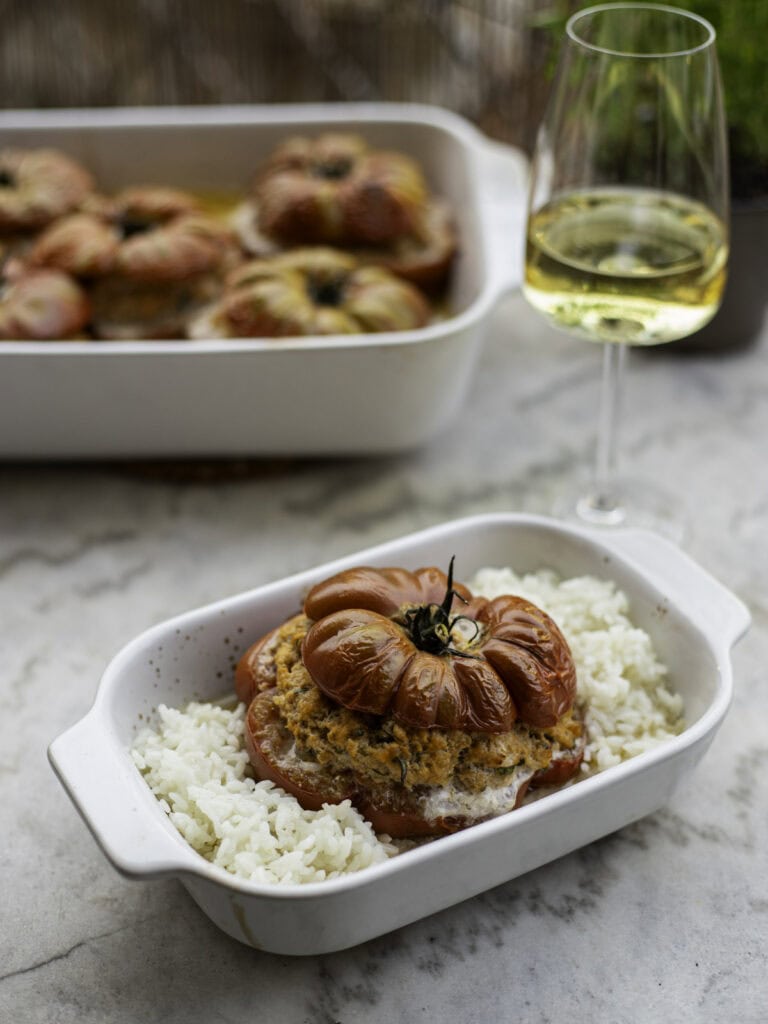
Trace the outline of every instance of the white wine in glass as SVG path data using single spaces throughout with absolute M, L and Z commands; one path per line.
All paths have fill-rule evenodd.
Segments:
M 728 175 L 723 109 L 712 27 L 700 17 L 677 9 L 642 3 L 617 3 L 588 8 L 569 20 L 550 106 L 540 132 L 533 164 L 526 246 L 525 296 L 555 326 L 604 345 L 603 386 L 595 475 L 590 487 L 561 503 L 561 509 L 595 525 L 641 523 L 679 537 L 682 515 L 674 498 L 651 484 L 622 480 L 615 475 L 618 404 L 625 346 L 667 343 L 694 333 L 712 318 L 722 300 L 727 264 Z

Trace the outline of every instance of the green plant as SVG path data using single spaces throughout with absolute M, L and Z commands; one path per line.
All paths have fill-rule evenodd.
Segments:
M 717 49 L 724 84 L 731 156 L 732 193 L 739 198 L 750 198 L 768 193 L 768 105 L 763 97 L 768 77 L 768 1 L 759 0 L 678 0 L 678 5 L 704 17 L 712 23 L 717 33 Z
M 731 192 L 736 199 L 747 199 L 768 195 L 768 104 L 764 96 L 768 74 L 768 0 L 669 0 L 673 4 L 700 15 L 712 23 L 717 33 L 717 48 L 724 86 L 731 159 Z M 537 22 L 549 32 L 561 34 L 569 14 L 588 5 L 570 0 L 554 0 L 546 15 Z

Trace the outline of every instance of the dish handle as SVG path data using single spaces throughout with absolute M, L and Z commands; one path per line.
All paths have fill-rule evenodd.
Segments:
M 99 845 L 117 869 L 128 876 L 155 876 L 177 872 L 185 867 L 189 856 L 167 819 L 158 821 L 146 813 L 146 799 L 149 794 L 142 779 L 116 736 L 110 735 L 109 726 L 92 712 L 52 742 L 48 749 L 49 761 L 75 806 Z
M 660 588 L 689 613 L 691 618 L 704 630 L 714 636 L 721 637 L 729 650 L 745 634 L 751 623 L 751 615 L 746 605 L 734 594 L 698 564 L 674 543 L 655 533 L 643 530 L 621 530 L 608 542 L 621 554 L 637 562 L 645 573 L 658 580 Z
M 495 293 L 499 297 L 519 287 L 523 277 L 524 240 L 528 189 L 528 159 L 522 151 L 511 146 L 482 137 L 478 150 L 481 214 L 487 246 L 488 275 Z

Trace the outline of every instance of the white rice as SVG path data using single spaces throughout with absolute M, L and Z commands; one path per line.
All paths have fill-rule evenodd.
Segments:
M 389 844 L 382 842 L 348 800 L 316 812 L 304 811 L 296 800 L 268 781 L 256 782 L 250 775 L 247 751 L 243 749 L 244 705 L 230 710 L 215 704 L 192 703 L 183 711 L 160 705 L 158 730 L 146 729 L 137 737 L 131 755 L 140 772 L 179 832 L 201 856 L 235 875 L 255 882 L 289 884 L 323 881 L 385 860 L 396 851 Z
M 399 851 L 386 837 L 377 838 L 371 827 L 347 801 L 315 812 L 303 810 L 297 800 L 270 783 L 253 780 L 243 742 L 245 707 L 230 710 L 217 704 L 192 703 L 183 711 L 160 705 L 158 727 L 141 731 L 131 752 L 136 766 L 180 833 L 200 855 L 236 876 L 256 882 L 290 884 L 321 881 L 380 863 Z M 567 639 L 576 663 L 579 701 L 584 709 L 587 739 L 582 774 L 593 774 L 636 755 L 679 733 L 683 729 L 682 700 L 666 687 L 666 668 L 659 662 L 648 635 L 629 621 L 627 597 L 611 583 L 590 576 L 561 580 L 545 570 L 520 577 L 509 569 L 482 569 L 469 584 L 474 593 L 489 597 L 512 593 L 526 597 L 553 616 Z
M 509 569 L 486 568 L 479 571 L 469 585 L 472 592 L 490 598 L 506 594 L 517 594 L 531 601 L 549 614 L 559 626 L 570 646 L 577 672 L 578 699 L 584 708 L 587 742 L 582 769 L 582 774 L 593 774 L 643 752 L 681 732 L 684 726 L 682 698 L 666 687 L 667 669 L 658 659 L 649 635 L 630 622 L 628 598 L 612 582 L 588 576 L 560 580 L 553 572 L 543 571 L 519 576 Z

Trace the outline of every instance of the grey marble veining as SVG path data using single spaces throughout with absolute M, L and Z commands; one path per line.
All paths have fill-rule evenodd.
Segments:
M 436 1021 L 743 1022 L 768 1021 L 768 457 L 768 331 L 760 344 L 735 354 L 632 353 L 621 445 L 633 472 L 674 485 L 692 509 L 689 552 L 750 605 L 753 629 L 734 651 L 736 690 L 733 708 L 704 759 L 665 809 L 611 836 L 454 908 L 349 951 L 298 960 L 255 953 L 216 931 L 176 882 L 131 883 L 118 876 L 98 850 L 46 763 L 46 744 L 88 710 L 105 663 L 134 634 L 169 615 L 408 531 L 472 512 L 514 509 L 546 511 L 569 475 L 589 458 L 594 436 L 600 354 L 590 346 L 553 334 L 516 297 L 499 306 L 462 415 L 429 447 L 398 458 L 221 466 L 216 472 L 144 465 L 98 467 L 0 466 L 0 598 L 3 611 L 0 735 L 0 844 L 3 862 L 0 907 L 0 1020 L 23 1024 L 173 1024 L 258 1021 L 294 1024 Z

